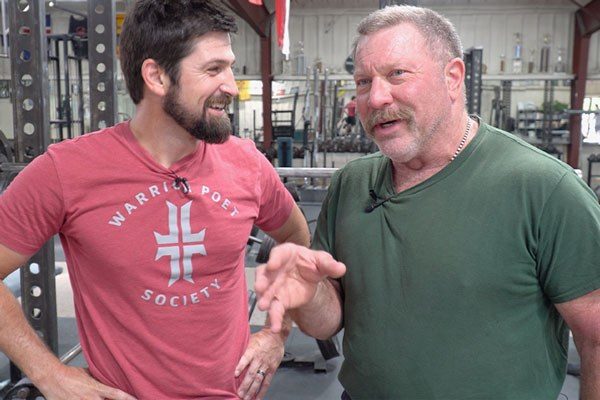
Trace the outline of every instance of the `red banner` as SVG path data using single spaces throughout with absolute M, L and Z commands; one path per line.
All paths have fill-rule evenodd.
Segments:
M 277 34 L 278 40 L 278 44 L 283 54 L 285 55 L 287 59 L 290 53 L 289 36 L 289 22 L 290 0 L 276 0 L 275 4 L 276 22 Z

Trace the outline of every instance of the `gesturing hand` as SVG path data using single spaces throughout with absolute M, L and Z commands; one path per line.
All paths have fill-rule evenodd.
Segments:
M 318 283 L 328 277 L 337 278 L 343 276 L 346 270 L 345 265 L 333 259 L 331 255 L 323 251 L 317 251 L 289 243 L 285 243 L 272 249 L 268 263 L 257 267 L 255 286 L 255 290 L 259 297 L 258 306 L 263 311 L 268 310 L 272 332 L 279 332 L 284 314 L 286 310 L 300 307 L 309 303 L 315 295 Z

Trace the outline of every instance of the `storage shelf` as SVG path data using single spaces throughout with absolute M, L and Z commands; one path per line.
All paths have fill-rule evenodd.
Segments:
M 481 79 L 485 81 L 502 80 L 522 81 L 541 80 L 541 81 L 548 80 L 574 80 L 574 74 L 563 74 L 550 73 L 546 74 L 483 74 Z M 273 78 L 276 81 L 302 81 L 306 80 L 306 75 L 274 75 Z M 354 79 L 352 75 L 348 74 L 332 74 L 327 78 L 331 80 L 340 80 L 353 81 Z M 246 75 L 236 74 L 234 78 L 238 81 L 247 80 L 262 80 L 261 75 Z M 596 73 L 587 75 L 587 80 L 600 80 L 600 73 Z M 323 79 L 323 74 L 320 74 L 320 79 Z
M 554 80 L 558 81 L 563 80 L 570 80 L 574 79 L 574 74 L 556 73 L 548 73 L 546 74 L 486 74 L 482 75 L 482 80 L 490 80 L 513 81 L 530 81 L 534 80 L 543 81 L 549 80 L 553 81 Z
M 544 144 L 544 142 L 542 138 L 533 138 L 517 133 L 513 133 L 514 135 L 527 142 L 533 145 L 540 145 Z M 553 136 L 551 140 L 551 144 L 556 145 L 567 145 L 570 143 L 570 139 L 568 137 L 560 136 Z

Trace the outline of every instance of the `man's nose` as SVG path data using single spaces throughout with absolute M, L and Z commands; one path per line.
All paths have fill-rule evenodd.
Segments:
M 379 77 L 375 77 L 372 81 L 369 93 L 369 97 L 368 102 L 369 106 L 374 109 L 380 109 L 392 104 L 393 98 L 391 92 L 391 85 L 384 79 Z
M 236 83 L 232 68 L 228 68 L 228 70 L 224 72 L 225 76 L 224 75 L 224 80 L 220 88 L 223 92 L 228 94 L 234 97 L 239 95 L 239 91 Z

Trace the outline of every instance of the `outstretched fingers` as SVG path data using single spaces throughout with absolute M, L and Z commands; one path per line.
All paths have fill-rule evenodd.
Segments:
M 297 273 L 303 278 L 310 282 L 315 283 L 327 277 L 336 278 L 340 277 L 345 274 L 346 269 L 344 264 L 335 260 L 330 254 L 324 251 L 315 250 L 289 243 L 285 243 L 275 247 L 271 252 L 268 263 L 266 264 L 267 272 L 272 272 L 277 274 L 281 271 L 288 272 L 292 270 Z
M 273 333 L 279 333 L 282 327 L 285 314 L 286 310 L 284 306 L 280 300 L 276 297 L 271 301 L 270 306 L 268 311 L 270 324 L 270 328 Z
M 258 306 L 260 310 L 266 310 L 269 306 L 275 296 L 285 283 L 286 275 L 290 269 L 295 267 L 296 254 L 296 246 L 292 245 L 280 245 L 272 249 L 267 264 L 260 265 L 256 271 L 255 290 L 259 297 Z
M 314 251 L 315 262 L 318 271 L 323 277 L 338 278 L 342 277 L 346 271 L 346 266 L 342 263 L 335 260 L 329 253 L 322 251 Z
M 327 277 L 338 278 L 345 274 L 346 268 L 344 264 L 335 260 L 329 253 L 322 251 L 317 251 L 292 244 L 286 243 L 273 248 L 268 262 L 258 267 L 256 272 L 255 289 L 259 299 L 257 304 L 260 310 L 268 310 L 270 315 L 272 332 L 278 332 L 280 328 L 286 309 L 298 307 L 308 303 L 314 295 L 318 283 Z
M 260 310 L 264 311 L 268 309 L 275 296 L 275 295 L 283 284 L 283 277 L 279 277 L 271 272 L 268 271 L 265 263 L 256 268 L 255 289 L 258 296 L 258 300 L 257 305 Z

